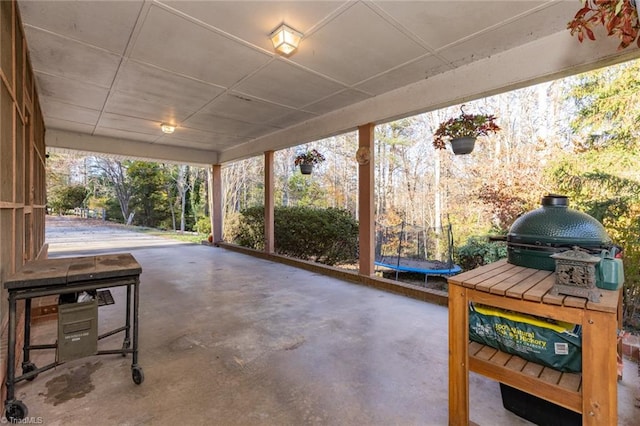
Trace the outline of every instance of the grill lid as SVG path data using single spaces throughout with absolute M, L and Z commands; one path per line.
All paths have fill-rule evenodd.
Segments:
M 562 195 L 550 194 L 542 197 L 542 207 L 524 214 L 513 223 L 507 236 L 507 241 L 511 243 L 541 246 L 565 246 L 598 247 L 610 245 L 612 242 L 603 225 L 594 218 L 585 213 L 568 208 L 568 198 Z

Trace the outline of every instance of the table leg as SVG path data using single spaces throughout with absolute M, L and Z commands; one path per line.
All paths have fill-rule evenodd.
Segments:
M 31 299 L 27 298 L 25 301 L 24 340 L 23 351 L 23 370 L 26 364 L 30 363 L 30 334 L 31 312 Z
M 582 386 L 583 402 L 583 425 L 617 425 L 617 380 L 616 347 L 616 331 L 617 325 L 616 314 L 596 311 L 586 310 L 584 319 L 582 333 L 582 344 L 583 354 L 582 358 L 583 380 Z
M 126 290 L 127 293 L 126 298 L 126 303 L 125 326 L 125 336 L 123 344 L 123 349 L 128 349 L 131 345 L 130 333 L 131 331 L 131 285 L 127 285 Z M 123 356 L 127 355 L 123 351 Z
M 15 383 L 15 370 L 16 322 L 16 300 L 14 295 L 10 293 L 9 296 L 9 313 L 8 336 L 7 367 L 6 387 L 7 387 L 7 398 L 5 402 L 11 401 L 15 399 L 14 389 Z
M 139 324 L 138 320 L 139 302 L 139 282 L 134 285 L 133 294 L 133 353 L 132 366 L 137 366 L 138 362 L 138 332 Z
M 469 385 L 468 346 L 468 311 L 467 288 L 455 285 L 450 285 L 449 290 L 449 426 L 467 426 L 469 422 Z

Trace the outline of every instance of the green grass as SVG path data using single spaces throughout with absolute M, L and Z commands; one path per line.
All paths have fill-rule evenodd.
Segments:
M 204 240 L 206 240 L 208 236 L 204 234 L 199 234 L 188 232 L 186 232 L 183 234 L 178 231 L 164 231 L 156 229 L 139 227 L 138 232 L 140 232 L 151 235 L 165 238 L 194 243 L 199 244 Z

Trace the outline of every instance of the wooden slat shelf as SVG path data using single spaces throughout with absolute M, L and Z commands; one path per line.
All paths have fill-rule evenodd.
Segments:
M 581 381 L 582 375 L 578 373 L 566 373 L 528 361 L 516 355 L 509 354 L 488 346 L 475 342 L 469 342 L 469 370 L 484 375 L 492 379 L 542 398 L 577 412 L 581 412 Z M 532 380 L 536 381 L 535 387 L 530 387 Z
M 600 289 L 600 303 L 594 303 L 582 298 L 549 294 L 556 280 L 553 271 L 539 270 L 514 265 L 502 260 L 449 278 L 449 425 L 469 425 L 469 370 L 582 414 L 583 424 L 596 426 L 617 424 L 617 385 L 616 338 L 618 308 L 621 292 Z M 560 372 L 475 342 L 469 343 L 469 306 L 470 302 L 580 325 L 582 329 L 582 374 Z

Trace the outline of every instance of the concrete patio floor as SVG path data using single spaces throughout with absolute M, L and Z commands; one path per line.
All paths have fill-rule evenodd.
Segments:
M 17 395 L 28 407 L 30 417 L 39 417 L 47 425 L 113 424 L 124 425 L 190 424 L 201 425 L 446 425 L 448 420 L 448 313 L 446 308 L 214 247 L 180 243 L 111 227 L 96 227 L 90 230 L 70 224 L 49 222 L 47 230 L 50 257 L 130 251 L 142 266 L 140 314 L 140 365 L 144 368 L 145 382 L 139 386 L 131 382 L 130 359 L 111 355 L 82 358 L 41 374 L 33 381 L 17 385 Z M 472 373 L 470 380 L 471 420 L 481 425 L 517 425 L 530 424 L 503 408 L 498 383 Z M 632 403 L 638 381 L 634 363 L 626 362 L 624 380 L 619 383 L 619 425 L 637 425 L 640 412 Z M 99 308 L 101 332 L 119 326 L 124 316 L 124 289 L 112 290 L 116 304 Z M 56 322 L 44 322 L 34 326 L 36 343 L 51 342 Z M 114 335 L 99 344 L 104 348 L 121 347 L 122 337 Z M 42 350 L 34 359 L 40 367 L 53 355 Z

